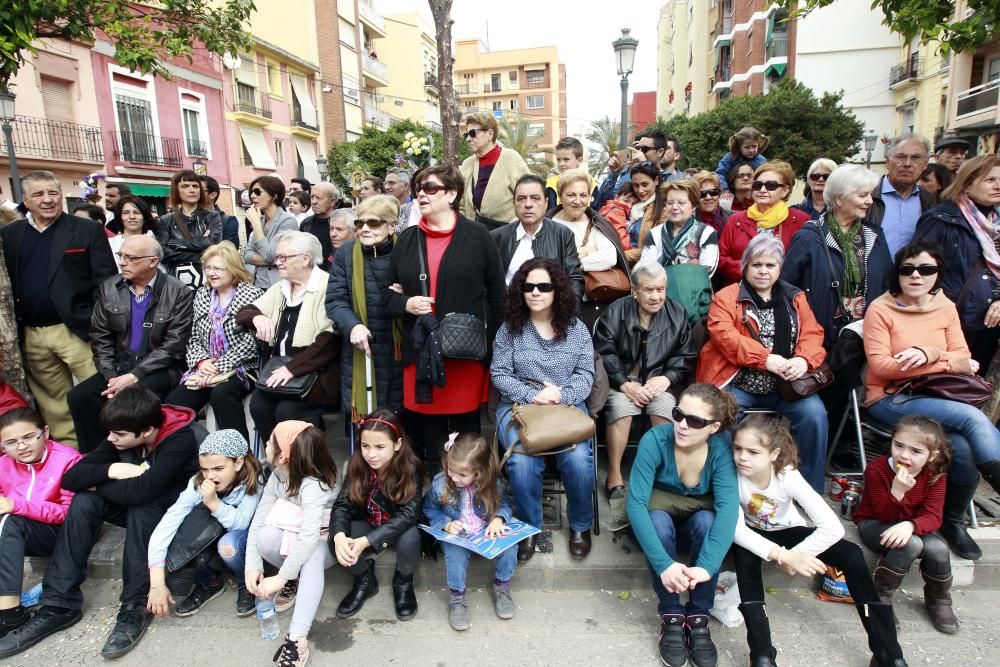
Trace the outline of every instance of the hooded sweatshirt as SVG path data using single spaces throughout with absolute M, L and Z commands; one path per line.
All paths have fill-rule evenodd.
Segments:
M 106 438 L 63 477 L 63 486 L 71 491 L 80 492 L 96 486 L 96 492 L 112 503 L 126 507 L 146 504 L 158 498 L 167 497 L 173 502 L 189 480 L 198 470 L 198 443 L 191 427 L 196 414 L 190 409 L 166 405 L 162 407 L 164 420 L 153 443 L 145 450 L 140 447 L 119 451 Z M 107 476 L 110 466 L 115 463 L 129 463 L 147 466 L 145 472 L 137 477 L 114 481 Z
M 925 306 L 904 306 L 887 292 L 871 303 L 864 319 L 864 344 L 868 365 L 865 381 L 866 387 L 866 405 L 871 405 L 887 395 L 886 388 L 918 376 L 941 372 L 955 372 L 955 362 L 971 356 L 964 336 L 956 306 L 939 290 Z M 910 347 L 919 348 L 927 357 L 929 363 L 903 371 L 893 356 Z
M 49 439 L 45 445 L 41 458 L 37 463 L 29 464 L 19 463 L 14 456 L 0 456 L 0 495 L 11 500 L 13 507 L 10 513 L 46 524 L 61 525 L 64 521 L 70 503 L 74 494 L 63 487 L 63 477 L 67 470 L 82 458 L 78 451 Z

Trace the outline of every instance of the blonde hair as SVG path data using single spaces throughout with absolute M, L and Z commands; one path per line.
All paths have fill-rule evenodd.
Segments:
M 387 195 L 377 195 L 371 196 L 359 203 L 356 209 L 357 218 L 369 213 L 382 220 L 388 221 L 394 225 L 399 215 L 399 203 L 395 196 Z
M 1000 156 L 993 154 L 986 154 L 967 159 L 961 166 L 956 174 L 953 182 L 940 193 L 940 201 L 955 201 L 964 194 L 966 189 L 979 179 L 988 175 L 993 168 L 1000 166 Z
M 465 124 L 473 123 L 482 127 L 483 129 L 491 131 L 493 135 L 492 139 L 495 143 L 498 138 L 498 126 L 496 120 L 492 114 L 484 112 L 474 112 L 465 117 Z
M 236 247 L 230 241 L 223 241 L 207 248 L 201 255 L 200 260 L 203 266 L 209 259 L 217 257 L 225 269 L 232 274 L 236 283 L 243 283 L 254 284 L 254 279 L 247 269 Z
M 718 174 L 705 170 L 700 170 L 691 177 L 699 186 L 706 181 L 711 181 L 715 187 L 720 188 L 721 186 L 721 181 Z M 700 189 L 699 191 L 699 199 L 700 197 Z
M 754 171 L 754 179 L 758 178 L 760 174 L 769 171 L 779 174 L 784 182 L 784 184 L 788 189 L 788 191 L 783 199 L 787 201 L 796 180 L 795 172 L 789 163 L 782 161 L 771 161 L 763 164 Z
M 559 176 L 556 186 L 557 194 L 561 197 L 565 189 L 577 182 L 584 182 L 590 188 L 590 174 L 584 169 L 571 169 L 564 172 Z

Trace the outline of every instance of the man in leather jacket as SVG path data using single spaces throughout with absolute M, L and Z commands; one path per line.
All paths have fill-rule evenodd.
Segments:
M 582 299 L 584 292 L 584 283 L 581 265 L 572 231 L 567 227 L 545 219 L 546 196 L 544 180 L 532 173 L 521 177 L 516 183 L 514 193 L 514 206 L 518 220 L 490 232 L 500 252 L 502 266 L 506 272 L 505 282 L 509 285 L 514 274 L 526 260 L 536 257 L 550 258 L 557 262 L 567 271 L 575 294 Z
M 159 243 L 147 235 L 126 238 L 120 250 L 121 274 L 108 278 L 100 285 L 98 299 L 91 318 L 90 336 L 97 373 L 70 390 L 68 401 L 82 452 L 92 451 L 105 437 L 98 424 L 98 414 L 103 403 L 127 386 L 140 383 L 162 398 L 175 387 L 185 367 L 185 352 L 192 325 L 193 292 L 178 280 L 157 270 L 163 253 Z

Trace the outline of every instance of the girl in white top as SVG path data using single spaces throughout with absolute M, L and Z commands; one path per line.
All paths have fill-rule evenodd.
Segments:
M 613 242 L 596 226 L 591 228 L 591 220 L 588 214 L 591 195 L 589 174 L 580 168 L 563 172 L 557 183 L 557 191 L 561 206 L 552 219 L 570 228 L 574 234 L 582 270 L 586 272 L 607 270 L 616 266 L 618 258 L 617 250 Z
M 906 665 L 897 640 L 891 605 L 880 601 L 860 547 L 842 538 L 844 529 L 840 519 L 797 470 L 797 449 L 788 428 L 777 418 L 764 415 L 750 415 L 738 424 L 733 433 L 733 452 L 738 473 L 741 519 L 737 526 L 733 550 L 741 600 L 740 609 L 746 622 L 751 664 L 760 667 L 774 666 L 777 653 L 771 641 L 770 627 L 764 607 L 761 561 L 775 561 L 778 567 L 790 575 L 810 576 L 823 573 L 829 565 L 841 570 L 867 633 L 874 667 Z M 809 527 L 794 503 L 799 504 L 815 527 Z
M 695 214 L 700 194 L 698 183 L 690 179 L 680 179 L 660 184 L 656 198 L 661 199 L 666 221 L 652 228 L 643 241 L 640 261 L 655 261 L 666 267 L 673 264 L 699 264 L 707 270 L 710 276 L 714 274 L 719 260 L 719 238 L 715 229 L 701 221 Z

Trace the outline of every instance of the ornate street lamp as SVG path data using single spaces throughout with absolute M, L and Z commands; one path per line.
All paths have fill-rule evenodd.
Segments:
M 316 158 L 316 162 L 317 168 L 320 174 L 321 182 L 324 182 L 328 180 L 328 174 L 327 170 L 328 166 L 328 161 L 326 157 L 322 154 Z
M 16 155 L 15 154 L 12 134 L 13 130 L 11 123 L 15 118 L 15 94 L 7 90 L 0 90 L 0 122 L 5 138 L 7 155 L 9 160 L 11 180 L 12 179 L 13 201 L 20 204 L 22 197 L 21 188 Z
M 621 90 L 621 122 L 619 148 L 624 149 L 627 143 L 628 124 L 627 109 L 628 76 L 632 73 L 638 40 L 630 36 L 630 28 L 623 28 L 621 36 L 612 43 L 616 56 L 617 73 L 621 78 L 620 82 Z
M 864 143 L 866 154 L 866 168 L 870 169 L 871 165 L 871 159 L 878 137 L 876 134 L 869 134 L 864 136 Z

